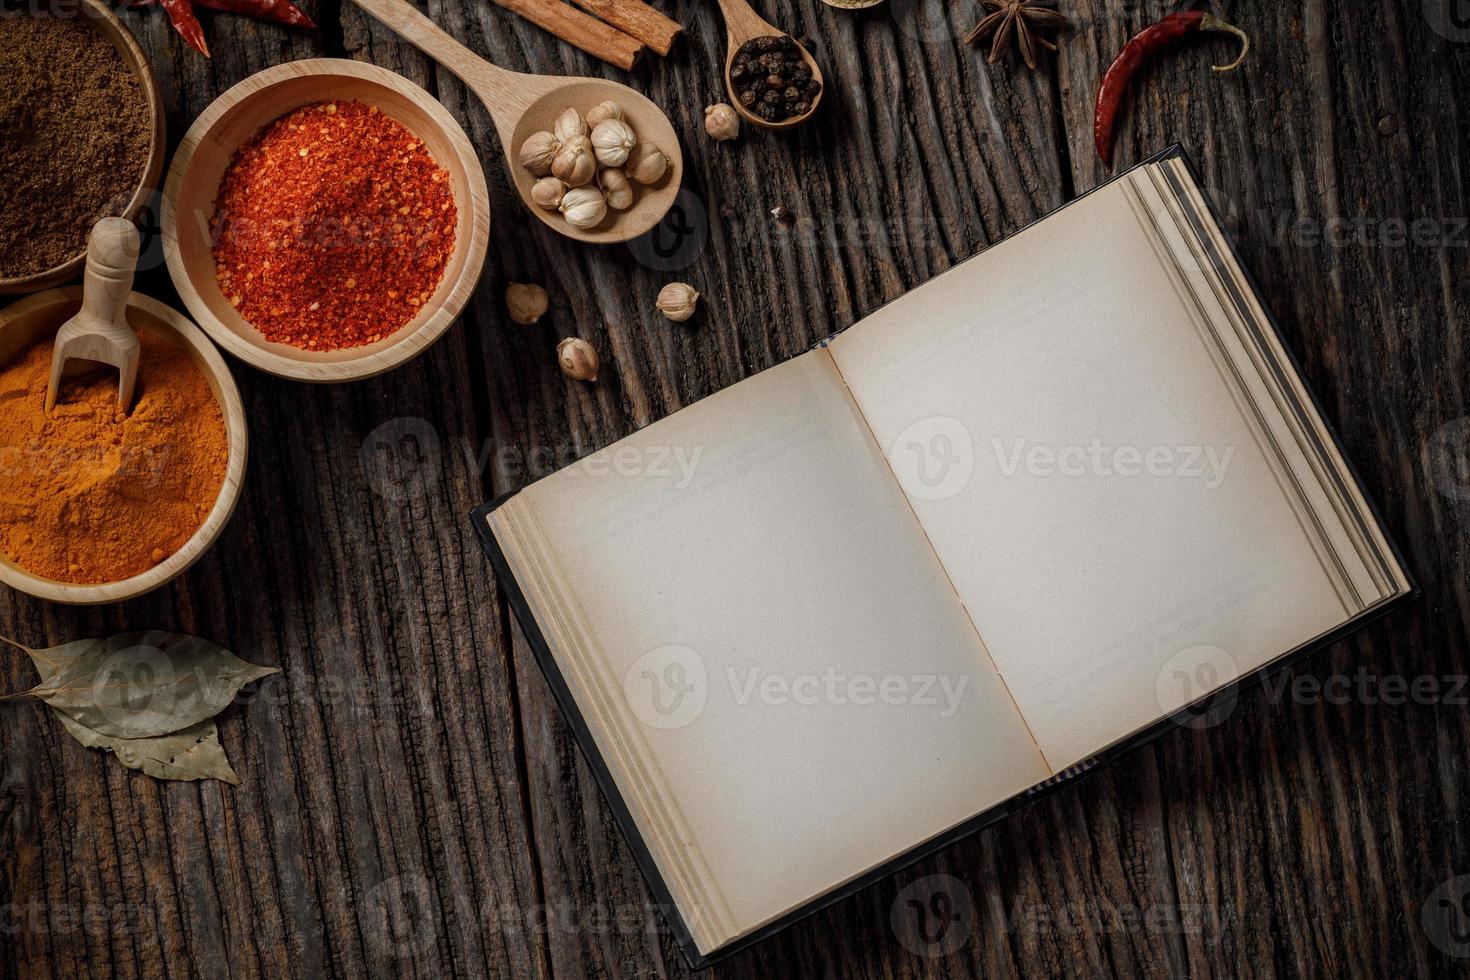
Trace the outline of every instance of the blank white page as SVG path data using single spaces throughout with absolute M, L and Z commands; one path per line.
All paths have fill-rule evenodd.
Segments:
M 592 651 L 553 650 L 584 710 L 609 688 L 592 730 L 603 747 L 608 725 L 623 725 L 638 749 L 604 746 L 604 755 L 631 760 L 613 771 L 667 880 L 714 884 L 703 900 L 726 906 L 708 918 L 747 931 L 1048 777 L 1048 771 L 907 503 L 825 351 L 815 351 L 728 388 L 523 491 L 504 508 L 515 522 L 535 521 L 565 591 L 564 606 L 591 638 Z M 629 785 L 640 759 L 653 760 L 642 785 Z M 562 613 L 538 608 L 539 622 Z
M 1261 665 L 1347 619 L 1347 613 L 1164 265 L 1118 182 L 1101 189 L 878 311 L 837 338 L 829 348 L 909 496 L 935 548 L 1049 762 L 1061 769 L 1181 707 L 1202 691 Z

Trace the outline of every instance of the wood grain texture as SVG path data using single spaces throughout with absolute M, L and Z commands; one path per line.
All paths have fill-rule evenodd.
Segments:
M 426 86 L 466 128 L 481 157 L 495 214 L 487 269 L 459 324 L 421 359 L 392 374 L 347 386 L 308 389 L 235 366 L 251 424 L 252 459 L 238 513 L 218 547 L 168 590 L 118 607 L 80 612 L 0 595 L 0 632 L 49 643 L 134 626 L 202 633 L 285 673 L 222 718 L 221 738 L 245 781 L 241 787 L 160 785 L 73 743 L 34 705 L 0 707 L 0 909 L 24 917 L 0 942 L 0 976 L 321 976 L 672 977 L 688 974 L 467 528 L 466 511 L 811 345 L 1104 178 L 1090 145 L 1096 75 L 1129 34 L 1167 10 L 1155 0 L 1069 0 L 1061 53 L 1032 75 L 1015 62 L 992 66 L 958 41 L 980 17 L 978 1 L 899 0 L 853 15 L 810 0 L 760 0 L 763 17 L 813 39 L 829 85 L 820 116 L 796 131 L 716 144 L 702 136 L 703 106 L 723 98 L 724 29 L 712 2 L 659 0 L 688 33 L 671 57 L 620 74 L 489 3 L 431 0 L 428 11 L 449 34 L 506 68 L 627 80 L 668 110 L 686 152 L 680 236 L 596 249 L 565 240 L 520 208 L 491 119 L 458 81 L 349 7 L 307 3 L 320 35 L 206 14 L 213 62 L 188 54 L 159 14 L 124 15 L 154 59 L 175 139 L 218 92 L 263 66 L 324 53 L 375 62 Z M 1255 49 L 1239 73 L 1212 77 L 1206 66 L 1226 40 L 1185 44 L 1148 68 L 1130 94 L 1116 149 L 1121 166 L 1178 138 L 1191 155 L 1425 593 L 1418 603 L 1302 664 L 1279 685 L 1245 694 L 1204 728 L 1181 730 L 710 971 L 710 977 L 1441 976 L 1465 969 L 1446 944 L 1431 892 L 1470 869 L 1464 810 L 1470 789 L 1470 717 L 1463 688 L 1470 631 L 1470 430 L 1464 329 L 1470 302 L 1466 147 L 1470 145 L 1470 32 L 1418 3 L 1292 1 L 1223 10 L 1253 34 Z M 533 328 L 510 323 L 500 298 L 507 281 L 541 282 L 552 295 L 551 313 Z M 564 379 L 551 352 L 570 333 L 594 343 L 604 364 L 595 387 Z M 652 308 L 658 288 L 678 277 L 702 290 L 702 312 L 681 327 Z M 965 915 L 924 935 L 919 926 L 937 894 Z M 17 691 L 34 676 L 24 658 L 0 657 L 0 685 Z M 1435 680 L 1434 696 L 1395 696 L 1394 678 Z M 137 288 L 174 302 L 166 275 L 156 268 Z M 1350 682 L 1344 704 L 1309 689 L 1335 676 Z M 778 204 L 794 213 L 791 226 L 769 219 Z

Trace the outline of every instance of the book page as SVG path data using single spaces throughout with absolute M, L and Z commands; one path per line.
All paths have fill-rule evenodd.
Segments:
M 826 351 L 818 350 L 745 380 L 527 488 L 503 506 L 506 523 L 534 522 L 557 568 L 544 574 L 577 621 L 565 630 L 588 638 L 553 651 L 585 713 L 619 784 L 666 880 L 693 882 L 707 876 L 736 931 L 745 932 L 1033 785 L 1050 773 Z M 538 621 L 559 615 L 548 605 L 536 611 Z M 537 587 L 516 570 L 529 595 Z
M 1346 620 L 1351 614 L 1330 578 L 1207 345 L 1191 308 L 1138 219 L 1120 181 L 1099 190 L 877 312 L 833 341 L 830 349 L 1049 762 L 1064 768 Z

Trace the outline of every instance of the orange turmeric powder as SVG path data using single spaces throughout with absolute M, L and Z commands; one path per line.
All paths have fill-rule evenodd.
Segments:
M 126 579 L 153 567 L 181 548 L 200 526 L 215 503 L 224 478 L 228 447 L 222 413 L 204 376 L 180 344 L 140 329 L 141 354 L 135 401 L 130 415 L 117 411 L 117 372 L 101 369 L 67 379 L 51 414 L 43 412 L 53 348 L 50 340 L 33 344 L 0 371 L 0 549 L 9 560 L 34 574 L 69 583 L 98 584 Z

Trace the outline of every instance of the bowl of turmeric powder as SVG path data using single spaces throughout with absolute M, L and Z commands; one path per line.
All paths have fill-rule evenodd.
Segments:
M 44 410 L 55 333 L 82 305 L 80 286 L 39 292 L 0 311 L 0 583 L 44 599 L 68 604 L 96 604 L 120 601 L 152 591 L 180 575 L 213 544 L 234 511 L 246 465 L 247 429 L 238 389 L 221 355 L 197 326 L 165 305 L 135 292 L 128 297 L 126 318 L 141 342 L 136 394 L 128 412 L 119 410 L 117 370 L 68 370 L 53 410 Z

